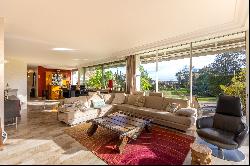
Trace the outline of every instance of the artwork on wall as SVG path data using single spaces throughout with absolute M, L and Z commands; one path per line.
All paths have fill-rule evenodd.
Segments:
M 52 76 L 51 85 L 55 85 L 62 86 L 62 76 L 63 78 L 62 74 L 56 73 L 52 73 Z

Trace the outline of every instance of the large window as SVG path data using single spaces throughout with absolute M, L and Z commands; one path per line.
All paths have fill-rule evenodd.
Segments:
M 85 73 L 85 82 L 88 88 L 91 89 L 101 89 L 102 87 L 102 66 L 95 66 L 93 67 L 89 67 L 84 70 L 86 70 Z
M 152 91 L 156 91 L 156 55 L 154 54 L 151 55 L 141 56 L 141 60 L 139 68 L 140 76 L 140 89 L 141 91 L 145 91 L 146 93 Z
M 73 85 L 77 85 L 78 81 L 78 70 L 74 70 L 72 71 L 72 75 L 71 84 Z
M 141 86 L 140 90 L 149 90 L 163 92 L 165 97 L 189 99 L 192 100 L 191 106 L 199 104 L 202 116 L 205 116 L 210 113 L 214 113 L 216 105 L 217 97 L 221 94 L 239 96 L 241 99 L 243 111 L 246 112 L 246 75 L 245 32 L 236 33 L 189 43 L 190 44 L 182 44 L 175 46 L 171 46 L 163 49 L 159 49 L 155 51 L 154 55 L 141 55 L 141 64 L 140 68 L 141 72 Z M 192 72 L 192 81 L 190 76 Z
M 203 112 L 201 112 L 201 116 L 204 116 L 208 114 L 213 113 L 213 109 L 215 109 L 216 105 L 217 98 L 220 94 L 224 94 L 240 96 L 243 108 L 244 111 L 246 107 L 245 95 L 246 97 L 246 69 L 245 71 L 246 63 L 246 56 L 244 51 L 238 51 L 236 52 L 226 52 L 218 54 L 204 56 L 194 57 L 193 60 L 193 95 L 197 95 L 200 106 L 203 110 Z
M 108 86 L 108 82 L 109 80 L 113 80 L 113 90 L 118 91 L 125 91 L 126 85 L 126 62 L 124 61 L 120 61 L 122 62 L 117 62 L 105 65 L 104 66 L 104 88 L 106 89 Z
M 108 82 L 112 80 L 113 84 L 113 90 L 118 91 L 125 91 L 126 85 L 126 63 L 124 59 L 123 61 L 119 61 L 105 64 L 102 64 L 97 66 L 87 67 L 84 69 L 85 71 L 84 81 L 88 88 L 91 89 L 95 90 L 106 89 L 108 88 Z
M 159 82 L 158 80 L 159 91 L 163 93 L 165 97 L 176 98 L 182 98 L 186 99 L 188 96 L 190 92 L 189 75 L 189 70 L 190 58 L 182 58 L 184 59 L 180 59 L 165 61 L 159 62 L 158 67 L 158 74 Z

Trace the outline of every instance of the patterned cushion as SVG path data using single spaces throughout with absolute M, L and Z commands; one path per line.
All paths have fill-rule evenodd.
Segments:
M 106 104 L 111 104 L 112 101 L 114 97 L 114 94 L 103 94 L 102 97 L 104 100 Z
M 143 96 L 137 95 L 134 105 L 139 107 L 143 107 L 145 103 L 145 96 Z
M 92 102 L 94 108 L 100 108 L 104 106 L 105 106 L 105 102 L 104 99 L 95 99 L 97 100 L 94 99 L 90 101 Z
M 169 103 L 166 108 L 166 112 L 167 111 L 171 113 L 173 113 L 177 111 L 178 109 L 178 105 L 175 103 Z
M 123 104 L 125 101 L 125 94 L 123 93 L 115 93 L 115 98 L 113 99 L 112 104 Z

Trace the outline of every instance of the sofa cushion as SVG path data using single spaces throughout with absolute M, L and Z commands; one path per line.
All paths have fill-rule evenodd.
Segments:
M 64 100 L 64 104 L 71 104 L 75 102 L 77 99 L 78 101 L 78 97 L 72 97 L 70 98 L 65 98 Z
M 126 104 L 134 105 L 137 97 L 137 95 L 128 95 Z
M 85 116 L 93 116 L 93 118 L 96 117 L 98 117 L 98 115 L 100 111 L 97 109 L 89 108 L 87 109 L 79 111 L 81 110 L 73 111 L 71 111 L 67 112 L 67 119 L 70 120 L 78 118 Z
M 112 102 L 112 104 L 123 104 L 125 101 L 125 96 L 126 98 L 125 93 L 115 93 L 115 96 Z
M 180 116 L 174 114 L 163 110 L 154 109 L 142 107 L 138 108 L 143 111 L 141 112 L 148 116 L 153 118 L 162 119 L 160 120 L 170 121 L 176 123 L 178 123 L 189 126 L 190 124 L 194 124 L 195 119 L 190 117 Z
M 139 107 L 133 105 L 125 104 L 120 104 L 122 105 L 117 105 L 116 108 L 117 110 L 121 110 L 122 111 L 131 113 L 143 116 L 150 118 L 152 118 L 154 122 L 154 119 L 158 119 L 166 121 L 170 121 L 170 122 L 182 124 L 188 126 L 195 123 L 195 118 L 191 117 L 179 116 L 172 113 L 167 112 L 167 111 L 155 109 L 151 108 Z
M 145 96 L 145 102 L 144 107 L 156 109 L 161 110 L 163 109 L 163 100 L 164 98 L 156 96 Z
M 133 94 L 131 95 L 138 95 L 145 96 L 145 92 L 143 91 L 135 91 L 131 93 Z
M 197 114 L 197 110 L 194 108 L 182 108 L 178 109 L 175 113 L 177 115 L 181 116 L 185 116 L 189 117 L 193 116 Z
M 233 133 L 218 129 L 212 128 L 204 128 L 200 129 L 197 129 L 197 134 L 198 132 L 199 136 L 206 138 L 206 139 L 218 142 L 225 144 L 233 145 L 237 146 L 237 144 L 234 140 L 234 136 L 235 136 Z
M 145 96 L 137 95 L 134 105 L 139 107 L 143 107 L 145 103 Z
M 159 92 L 149 92 L 149 96 L 154 96 L 163 97 L 163 93 Z
M 107 104 L 102 107 L 97 109 L 101 112 L 99 112 L 99 116 L 104 116 L 108 114 L 108 113 L 112 111 L 113 107 L 113 105 L 109 104 Z

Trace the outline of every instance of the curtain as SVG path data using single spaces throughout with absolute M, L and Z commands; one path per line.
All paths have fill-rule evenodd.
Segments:
M 126 66 L 126 76 L 127 74 L 126 81 L 126 93 L 129 94 L 135 91 L 136 87 L 136 57 L 135 55 L 131 55 L 126 58 L 127 65 Z

